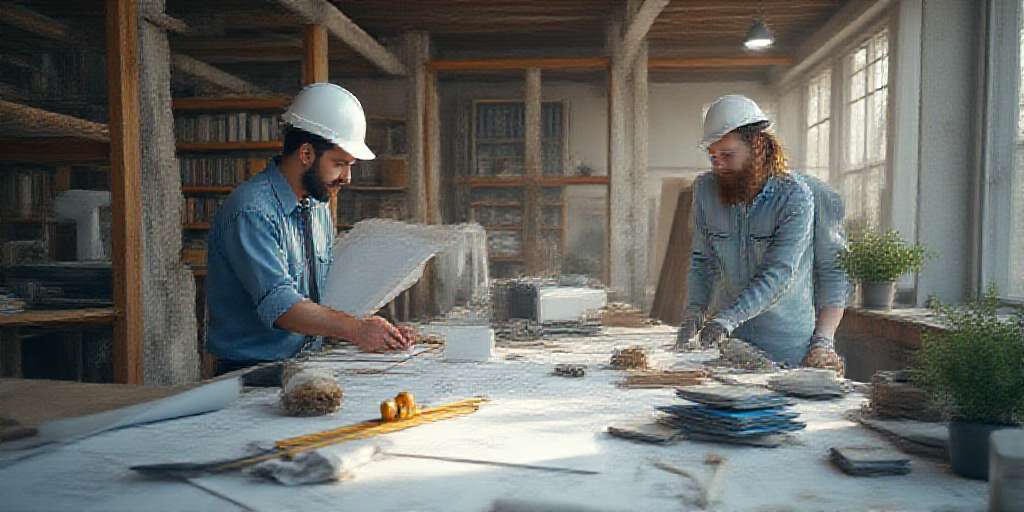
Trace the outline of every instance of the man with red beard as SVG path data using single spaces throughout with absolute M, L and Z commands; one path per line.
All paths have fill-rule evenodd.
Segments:
M 693 251 L 688 281 L 688 307 L 678 335 L 681 345 L 699 332 L 701 345 L 710 348 L 727 336 L 743 339 L 761 348 L 779 363 L 843 369 L 831 340 L 845 305 L 848 283 L 834 259 L 844 240 L 841 227 L 842 207 L 837 195 L 823 183 L 792 173 L 786 166 L 782 145 L 769 129 L 770 122 L 754 102 L 741 95 L 722 96 L 711 106 L 705 118 L 705 135 L 702 143 L 712 164 L 712 172 L 700 176 L 694 184 Z M 816 202 L 823 210 L 816 216 Z
M 282 154 L 271 160 L 263 171 L 237 187 L 218 210 L 208 237 L 208 305 L 209 311 L 208 350 L 218 358 L 218 374 L 288 357 L 320 347 L 323 335 L 346 339 L 367 352 L 408 348 L 413 342 L 414 333 L 396 328 L 381 317 L 357 318 L 319 304 L 321 290 L 333 259 L 334 224 L 327 201 L 351 178 L 351 166 L 358 161 L 376 158 L 365 144 L 366 119 L 361 105 L 352 93 L 334 84 L 316 83 L 301 90 L 282 117 L 286 125 Z

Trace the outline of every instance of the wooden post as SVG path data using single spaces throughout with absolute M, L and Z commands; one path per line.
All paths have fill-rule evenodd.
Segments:
M 57 167 L 54 179 L 54 190 L 58 193 L 70 190 L 71 186 L 71 176 L 72 170 L 71 166 L 65 165 Z
M 138 17 L 136 0 L 106 0 L 107 78 L 108 82 L 112 210 L 113 294 L 116 316 L 113 332 L 113 366 L 115 383 L 141 384 L 143 380 L 142 351 L 143 328 L 141 282 L 142 278 L 141 209 L 141 164 L 139 107 Z
M 304 28 L 304 47 L 302 67 L 302 80 L 304 85 L 327 82 L 329 65 L 328 54 L 328 38 L 326 28 L 320 24 L 307 24 Z M 336 193 L 329 200 L 332 221 L 336 224 L 337 220 L 338 198 Z
M 542 194 L 539 182 L 542 168 L 541 127 L 541 112 L 542 108 L 541 89 L 541 69 L 531 68 L 525 72 L 525 153 L 524 157 L 526 180 L 523 227 L 524 253 L 526 261 L 527 273 L 531 275 L 541 275 L 544 270 L 541 229 L 542 221 Z
M 431 200 L 430 191 L 430 127 L 433 123 L 430 110 L 427 64 L 430 58 L 430 44 L 429 33 L 416 31 L 403 34 L 406 77 L 407 158 L 409 177 L 406 195 L 409 207 L 410 222 L 429 223 L 431 214 L 429 204 Z M 433 299 L 433 273 L 429 264 L 421 279 L 412 289 L 412 313 L 414 317 L 421 317 L 432 313 L 435 303 Z

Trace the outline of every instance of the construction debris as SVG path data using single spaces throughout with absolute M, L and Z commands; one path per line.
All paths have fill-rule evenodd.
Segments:
M 618 383 L 618 387 L 637 389 L 670 388 L 699 385 L 704 383 L 709 375 L 705 369 L 694 369 L 692 370 L 655 371 L 640 373 L 631 373 Z
M 641 346 L 633 346 L 622 349 L 616 349 L 613 353 L 611 357 L 610 363 L 613 368 L 620 369 L 644 369 L 648 368 L 648 361 L 646 352 Z
M 553 370 L 553 374 L 558 376 L 578 378 L 584 376 L 586 367 L 585 365 L 577 364 L 557 364 Z
M 287 380 L 282 383 L 281 404 L 286 413 L 291 416 L 319 416 L 332 413 L 340 409 L 343 396 L 342 388 L 337 383 L 333 374 L 327 370 L 309 369 L 303 369 L 289 374 Z
M 719 348 L 721 355 L 721 362 L 729 366 L 754 371 L 773 371 L 777 369 L 776 363 L 761 349 L 743 340 L 734 338 L 726 338 L 720 344 Z
M 903 370 L 896 371 L 878 371 L 872 377 L 868 409 L 870 413 L 877 417 L 884 418 L 903 418 L 929 422 L 941 421 L 943 417 L 942 409 L 933 403 L 925 391 L 913 385 L 909 371 Z
M 617 302 L 613 302 L 608 304 L 601 312 L 602 322 L 604 326 L 638 328 L 647 327 L 658 322 L 649 318 L 639 309 L 631 305 Z

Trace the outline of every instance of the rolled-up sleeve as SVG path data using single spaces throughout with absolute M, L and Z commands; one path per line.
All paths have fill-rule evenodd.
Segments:
M 748 284 L 731 305 L 719 312 L 715 319 L 731 332 L 741 324 L 759 315 L 773 305 L 786 292 L 793 281 L 801 259 L 812 243 L 812 235 L 814 204 L 811 192 L 805 184 L 801 183 L 790 192 L 762 263 Z
M 845 211 L 842 200 L 838 194 L 831 190 L 821 190 L 816 195 L 815 213 L 814 260 L 815 304 L 816 308 L 829 307 L 837 307 L 842 308 L 846 306 L 851 287 L 847 274 L 839 265 L 838 256 L 848 245 L 843 225 Z
M 691 210 L 691 222 L 692 244 L 691 259 L 687 279 L 687 310 L 698 309 L 703 311 L 707 310 L 720 272 L 718 262 L 711 251 L 706 238 L 707 230 L 705 217 L 700 199 L 701 187 L 701 179 L 695 183 L 693 191 L 693 204 Z
M 253 211 L 242 211 L 230 220 L 223 231 L 221 249 L 225 258 L 252 300 L 260 320 L 267 328 L 274 328 L 276 320 L 304 298 L 298 291 L 298 283 L 289 275 L 287 257 L 278 238 L 279 231 L 272 220 L 264 214 Z

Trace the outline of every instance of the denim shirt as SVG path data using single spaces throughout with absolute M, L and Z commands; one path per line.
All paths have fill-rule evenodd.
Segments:
M 770 178 L 750 205 L 729 206 L 721 202 L 714 173 L 705 173 L 695 180 L 693 196 L 693 250 L 688 278 L 688 307 L 707 310 L 712 317 L 727 328 L 733 337 L 740 338 L 757 345 L 777 361 L 795 365 L 804 357 L 815 322 L 812 275 L 814 207 L 813 195 L 805 181 L 797 175 Z
M 207 349 L 221 359 L 233 361 L 267 361 L 284 359 L 293 356 L 302 348 L 306 336 L 277 328 L 274 322 L 294 305 L 309 296 L 309 274 L 305 252 L 303 215 L 298 199 L 278 167 L 276 159 L 268 162 L 266 169 L 237 187 L 218 210 L 208 236 L 207 302 L 209 314 Z M 333 223 L 327 203 L 312 200 L 313 238 L 320 290 L 324 289 L 325 278 L 332 262 Z

